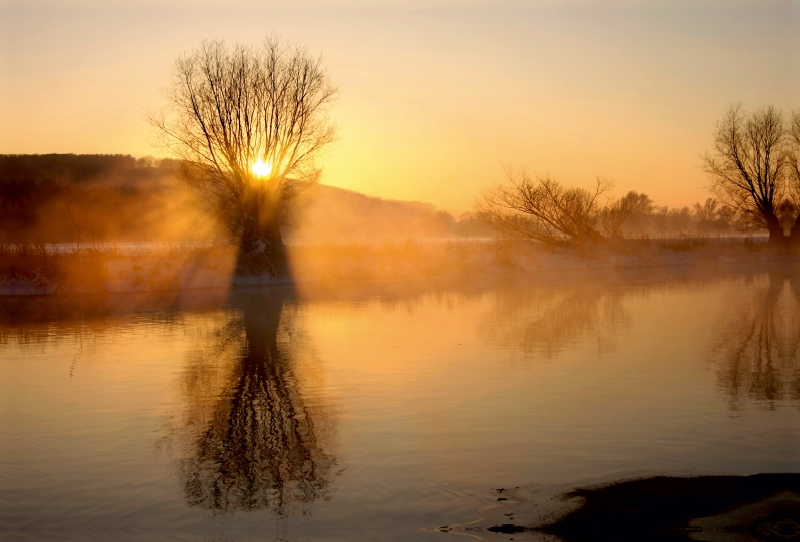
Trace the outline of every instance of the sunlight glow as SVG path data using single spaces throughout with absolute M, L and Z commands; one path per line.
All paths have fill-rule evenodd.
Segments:
M 250 168 L 257 177 L 265 177 L 269 175 L 272 171 L 272 165 L 260 158 Z

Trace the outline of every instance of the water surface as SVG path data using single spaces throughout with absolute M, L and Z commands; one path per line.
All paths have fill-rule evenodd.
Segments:
M 4 299 L 0 304 L 0 374 L 2 378 L 2 473 L 0 535 L 21 540 L 440 540 L 446 535 L 425 529 L 476 519 L 480 508 L 497 502 L 493 489 L 532 482 L 559 483 L 626 469 L 688 469 L 739 474 L 800 471 L 800 282 L 794 269 L 777 268 L 745 272 L 702 273 L 679 271 L 510 276 L 465 280 L 323 285 L 81 298 Z

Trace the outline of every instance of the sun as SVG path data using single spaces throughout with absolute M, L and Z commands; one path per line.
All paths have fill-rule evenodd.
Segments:
M 272 165 L 268 162 L 264 161 L 263 159 L 259 158 L 251 167 L 252 172 L 258 177 L 265 177 L 269 175 L 272 171 Z

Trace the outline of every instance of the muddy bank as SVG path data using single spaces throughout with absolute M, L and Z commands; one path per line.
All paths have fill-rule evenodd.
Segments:
M 566 496 L 583 498 L 584 503 L 580 508 L 553 524 L 540 528 L 544 532 L 555 534 L 569 541 L 595 541 L 599 539 L 667 541 L 690 540 L 800 540 L 800 474 L 760 474 L 748 476 L 706 476 L 685 478 L 664 476 L 623 482 L 602 487 L 577 489 Z
M 769 473 L 746 476 L 724 475 L 657 475 L 591 483 L 587 481 L 560 486 L 530 485 L 510 489 L 498 488 L 496 492 L 499 505 L 482 511 L 484 518 L 471 524 L 440 527 L 441 531 L 468 534 L 487 540 L 525 540 L 583 542 L 603 540 L 669 542 L 693 540 L 713 542 L 800 540 L 800 473 Z

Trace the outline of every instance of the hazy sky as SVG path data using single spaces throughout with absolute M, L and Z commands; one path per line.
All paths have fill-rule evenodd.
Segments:
M 786 112 L 800 108 L 800 1 L 518 1 L 489 0 L 372 2 L 365 0 L 270 1 L 154 0 L 1 0 L 0 153 L 122 153 L 140 156 L 161 154 L 149 144 L 151 129 L 143 120 L 147 107 L 158 107 L 176 57 L 208 38 L 256 45 L 269 33 L 306 44 L 312 53 L 322 53 L 331 77 L 341 89 L 333 115 L 342 136 L 323 159 L 324 182 L 383 197 L 429 201 L 456 213 L 468 210 L 481 188 L 503 179 L 501 163 L 549 173 L 567 184 L 590 186 L 596 174 L 614 180 L 618 196 L 632 189 L 648 193 L 658 204 L 685 205 L 708 197 L 699 155 L 711 147 L 713 126 L 729 103 L 740 101 L 749 109 L 772 103 Z

